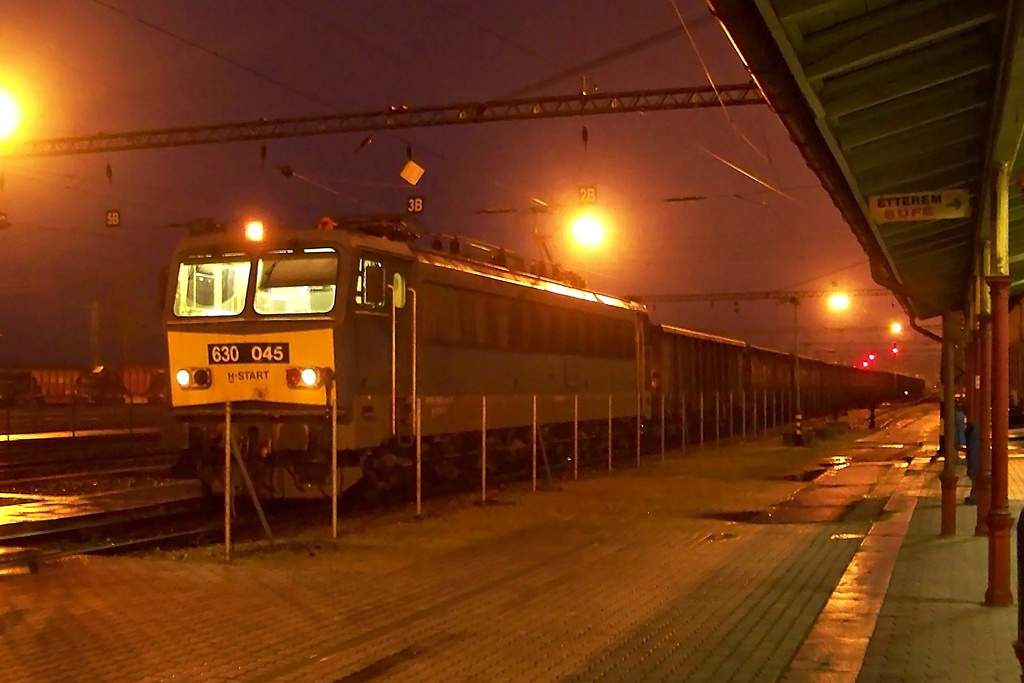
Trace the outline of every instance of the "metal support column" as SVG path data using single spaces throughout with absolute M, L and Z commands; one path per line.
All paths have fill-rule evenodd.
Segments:
M 1013 522 L 1008 505 L 1008 420 L 1009 398 L 1008 354 L 1008 295 L 1010 280 L 1009 276 L 995 276 L 987 279 L 991 288 L 992 306 L 992 397 L 991 507 L 988 515 L 989 541 L 989 582 L 984 604 L 991 606 L 1003 606 L 1012 604 L 1013 598 L 1010 589 L 1010 532 Z
M 991 508 L 991 485 L 992 463 L 991 451 L 992 403 L 992 349 L 991 316 L 986 312 L 979 316 L 979 413 L 978 417 L 979 437 L 979 460 L 978 471 L 975 482 L 975 489 L 977 496 L 977 515 L 975 535 L 984 536 L 988 535 L 988 515 Z
M 956 468 L 958 455 L 955 413 L 955 371 L 954 358 L 955 338 L 957 333 L 956 316 L 952 313 L 944 313 L 942 319 L 942 410 L 943 454 L 944 464 L 941 476 L 941 523 L 940 536 L 955 535 L 956 530 L 957 480 Z
M 992 448 L 991 506 L 988 516 L 989 538 L 988 569 L 988 584 L 984 604 L 991 606 L 1003 606 L 1012 604 L 1013 598 L 1010 586 L 1010 533 L 1013 522 L 1008 505 L 1008 420 L 1009 398 L 1009 305 L 1008 298 L 1011 279 L 1009 275 L 1008 230 L 1008 164 L 1002 163 L 998 166 L 995 181 L 995 218 L 991 235 L 991 276 L 986 279 L 990 288 L 992 323 Z

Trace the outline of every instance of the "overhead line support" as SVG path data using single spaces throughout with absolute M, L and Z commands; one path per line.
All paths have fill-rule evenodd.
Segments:
M 722 106 L 760 105 L 766 103 L 755 83 L 722 85 L 716 89 L 709 86 L 552 96 L 428 107 L 393 106 L 379 111 L 292 118 L 266 119 L 237 123 L 145 130 L 121 133 L 46 139 L 0 145 L 0 158 L 46 157 L 199 145 L 368 131 L 606 114 L 708 108 Z

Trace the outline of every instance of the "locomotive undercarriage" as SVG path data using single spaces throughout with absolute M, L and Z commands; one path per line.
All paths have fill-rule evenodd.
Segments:
M 232 439 L 237 452 L 232 459 L 232 485 L 236 493 L 245 495 L 245 483 L 237 461 L 240 455 L 260 499 L 298 499 L 325 498 L 331 496 L 330 432 L 325 425 L 307 425 L 307 448 L 280 448 L 280 428 L 272 423 L 241 419 L 232 424 Z M 339 493 L 365 502 L 410 499 L 415 489 L 416 452 L 414 439 L 396 437 L 375 448 L 339 451 Z M 451 493 L 479 486 L 481 475 L 481 432 L 465 432 L 422 437 L 422 484 L 424 495 Z M 176 467 L 178 476 L 197 476 L 213 494 L 224 494 L 224 424 L 210 423 L 189 425 L 189 446 Z M 531 477 L 532 467 L 531 429 L 527 426 L 487 431 L 486 465 L 488 480 L 495 483 Z M 538 480 L 548 478 L 548 474 L 572 468 L 574 435 L 572 423 L 543 425 L 538 433 L 537 456 Z M 606 466 L 608 455 L 608 425 L 606 419 L 578 423 L 578 455 L 580 467 Z M 635 452 L 635 418 L 616 419 L 613 426 L 613 450 L 619 457 Z

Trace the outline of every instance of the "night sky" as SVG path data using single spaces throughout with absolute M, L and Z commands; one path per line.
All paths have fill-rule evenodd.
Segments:
M 373 135 L 373 143 L 359 150 L 364 133 L 268 141 L 266 164 L 260 164 L 260 142 L 38 159 L 0 160 L 4 180 L 0 206 L 14 226 L 0 235 L 0 365 L 88 365 L 90 301 L 100 301 L 105 362 L 161 362 L 158 281 L 182 229 L 167 226 L 205 215 L 227 222 L 258 216 L 270 225 L 311 225 L 323 214 L 400 212 L 411 193 L 425 196 L 424 224 L 433 229 L 483 239 L 537 257 L 529 209 L 535 197 L 551 203 L 572 203 L 579 185 L 593 185 L 612 224 L 603 249 L 589 252 L 555 238 L 555 259 L 586 275 L 592 288 L 616 294 L 683 293 L 873 287 L 864 253 L 768 107 L 735 107 L 403 130 Z M 705 85 L 748 81 L 739 58 L 701 0 L 520 0 L 511 4 L 465 0 L 173 0 L 0 0 L 0 85 L 23 105 L 20 140 L 345 112 L 579 92 L 583 82 L 602 91 Z M 845 314 L 830 313 L 820 298 L 801 305 L 801 352 L 849 364 L 893 345 L 886 326 L 905 316 L 890 296 L 856 300 Z M 736 313 L 733 303 L 658 305 L 656 319 L 791 350 L 793 308 L 770 302 L 743 302 Z M 901 339 L 900 370 L 932 374 L 938 346 L 910 333 Z M 409 144 L 426 173 L 414 191 L 398 177 Z M 119 208 L 124 226 L 103 228 L 104 212 Z M 767 189 L 714 157 L 744 169 L 775 189 Z M 643 45 L 616 59 L 601 59 L 637 42 Z M 282 177 L 280 165 L 290 165 L 303 179 Z M 703 196 L 699 202 L 665 203 L 677 196 Z M 677 31 L 662 41 L 645 40 L 675 27 Z M 558 226 L 553 217 L 540 227 L 551 232 Z M 590 136 L 586 150 L 580 136 L 584 124 Z M 493 209 L 516 209 L 515 213 L 484 215 Z

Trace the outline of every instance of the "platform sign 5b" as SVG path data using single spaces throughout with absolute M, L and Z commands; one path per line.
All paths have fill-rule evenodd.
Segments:
M 965 190 L 939 190 L 935 191 L 885 195 L 868 196 L 870 217 L 877 223 L 940 220 L 969 217 L 971 212 L 969 193 Z

